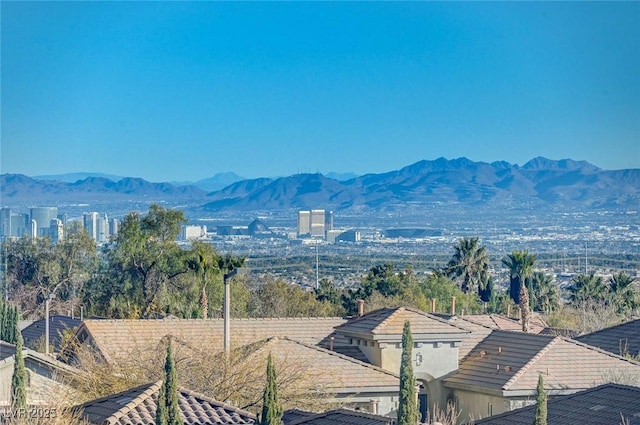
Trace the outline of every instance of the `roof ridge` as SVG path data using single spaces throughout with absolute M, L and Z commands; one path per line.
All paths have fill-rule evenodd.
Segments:
M 148 388 L 141 392 L 140 394 L 124 405 L 122 407 L 105 419 L 105 421 L 110 421 L 107 423 L 111 423 L 111 418 L 118 420 L 127 413 L 134 410 L 136 406 L 137 406 L 146 399 L 151 396 L 157 391 L 159 391 L 162 385 L 162 380 L 147 384 Z M 124 393 L 118 393 L 122 395 Z M 115 398 L 114 396 L 109 398 Z M 127 391 L 123 392 L 126 393 Z
M 392 310 L 391 314 L 390 314 L 376 326 L 371 330 L 371 334 L 375 334 L 377 332 L 383 327 L 396 315 L 402 310 L 406 310 L 406 308 L 404 307 L 394 307 L 396 308 L 389 307 L 385 307 L 385 309 L 389 309 Z
M 556 345 L 562 338 L 558 336 L 552 339 L 528 361 L 502 386 L 502 389 L 506 390 L 525 373 L 526 373 L 531 366 L 539 359 L 543 356 L 550 350 L 552 346 Z M 538 336 L 537 334 L 534 335 Z
M 371 364 L 370 363 L 366 363 L 346 355 L 342 354 L 338 352 L 326 349 L 322 347 L 317 346 L 308 344 L 301 341 L 296 340 L 286 336 L 282 337 L 275 336 L 255 343 L 266 342 L 270 342 L 276 340 L 286 340 L 308 348 L 310 348 L 323 353 L 332 355 L 337 357 L 368 368 L 376 371 L 385 373 L 386 374 L 399 379 L 399 375 L 387 370 Z
M 559 339 L 560 337 L 563 341 L 586 348 L 599 353 L 618 359 L 624 360 L 635 365 L 640 365 L 640 361 L 624 356 L 615 354 L 611 352 L 589 344 L 570 338 L 558 336 Z
M 236 406 L 223 402 L 217 400 L 204 394 L 198 392 L 184 387 L 178 387 L 178 391 L 184 395 L 194 397 L 221 408 L 254 418 L 256 417 L 256 415 L 248 411 Z

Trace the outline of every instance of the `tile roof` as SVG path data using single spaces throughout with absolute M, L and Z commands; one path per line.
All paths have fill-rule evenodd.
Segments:
M 157 401 L 162 381 L 157 381 L 105 397 L 87 402 L 73 408 L 92 424 L 101 425 L 155 425 L 155 418 L 157 406 Z M 237 408 L 233 406 L 221 403 L 203 395 L 179 387 L 179 407 L 185 425 L 243 424 L 252 424 L 256 422 L 255 416 L 249 412 Z
M 481 392 L 502 393 L 506 391 L 520 392 L 524 394 L 534 394 L 539 374 L 543 374 L 547 391 L 553 390 L 557 393 L 577 391 L 610 381 L 615 375 L 626 374 L 640 374 L 640 363 L 604 351 L 577 341 L 557 336 L 540 335 L 518 332 L 495 330 L 478 344 L 461 362 L 457 372 L 444 380 L 446 386 L 457 388 L 471 388 Z
M 49 316 L 49 332 L 50 344 L 54 346 L 54 351 L 60 351 L 60 346 L 61 336 L 64 330 L 77 328 L 81 323 L 81 319 L 68 316 L 58 315 Z M 44 343 L 46 328 L 46 319 L 41 319 L 31 323 L 21 331 L 25 346 L 36 349 L 37 344 Z
M 313 382 L 314 388 L 325 389 L 328 393 L 347 394 L 364 391 L 371 392 L 397 392 L 399 388 L 399 379 L 398 375 L 381 368 L 357 360 L 348 356 L 316 346 L 310 345 L 284 337 L 274 337 L 242 348 L 248 351 L 247 359 L 260 371 L 266 370 L 267 358 L 268 354 L 272 353 L 277 369 L 297 369 L 304 370 L 308 380 Z
M 591 333 L 580 336 L 575 339 L 587 344 L 593 345 L 615 354 L 640 356 L 640 319 L 637 319 Z
M 547 423 L 554 425 L 586 425 L 621 424 L 621 414 L 628 420 L 629 425 L 640 425 L 640 388 L 615 384 L 606 384 L 569 395 L 553 397 L 547 401 Z M 529 425 L 534 423 L 535 405 L 533 405 L 483 419 L 474 421 L 474 425 Z
M 289 409 L 284 411 L 282 419 L 284 425 L 290 425 L 291 422 L 307 417 L 312 416 L 316 414 L 315 412 L 307 411 L 299 409 Z
M 16 351 L 15 345 L 9 343 L 4 341 L 0 340 L 0 360 L 3 360 L 10 357 L 14 356 Z
M 483 314 L 481 315 L 470 315 L 458 316 L 463 320 L 488 327 L 494 329 L 503 330 L 522 331 L 522 325 L 520 320 L 497 314 Z M 530 322 L 530 326 L 529 333 L 539 333 L 547 326 L 538 315 L 534 314 Z
M 313 416 L 305 417 L 289 423 L 288 425 L 392 425 L 396 423 L 395 419 L 388 417 L 357 411 L 342 408 L 328 411 L 323 413 L 315 414 Z
M 224 323 L 222 319 L 154 319 L 132 320 L 101 320 L 85 320 L 79 328 L 76 334 L 83 342 L 87 337 L 107 361 L 123 358 L 155 350 L 168 334 L 177 340 L 193 347 L 222 350 L 224 339 Z M 265 319 L 231 319 L 231 346 L 240 346 L 275 336 L 289 337 L 313 345 L 318 344 L 324 347 L 329 347 L 329 335 L 333 333 L 335 327 L 346 322 L 344 318 L 267 318 Z M 347 345 L 337 335 L 334 345 Z
M 392 308 L 386 307 L 368 313 L 360 317 L 355 318 L 342 325 L 336 327 L 336 334 L 350 334 L 369 335 L 374 337 L 384 335 L 401 336 L 403 331 L 404 323 L 408 320 L 411 326 L 411 330 L 415 340 L 417 335 L 450 335 L 455 334 L 462 338 L 469 333 L 467 330 L 449 323 L 445 320 L 431 314 L 415 309 L 407 307 L 402 307 Z

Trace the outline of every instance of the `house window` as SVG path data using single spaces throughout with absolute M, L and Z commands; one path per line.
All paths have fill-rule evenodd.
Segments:
M 489 416 L 493 416 L 493 407 L 492 403 L 488 403 L 487 410 L 488 417 Z
M 350 338 L 349 340 L 349 344 L 352 345 L 353 345 L 353 339 Z

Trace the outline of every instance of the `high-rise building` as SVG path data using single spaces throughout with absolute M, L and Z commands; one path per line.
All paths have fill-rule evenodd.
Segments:
M 109 228 L 109 233 L 110 237 L 114 237 L 117 236 L 118 233 L 119 223 L 118 219 L 112 217 Z
M 51 241 L 55 244 L 61 242 L 64 238 L 64 226 L 62 220 L 58 219 L 53 219 L 50 223 L 50 233 Z
M 320 237 L 325 238 L 325 216 L 326 218 L 325 210 L 311 210 L 310 217 L 310 235 L 313 237 Z
M 311 212 L 309 211 L 298 211 L 298 237 L 309 236 L 311 232 L 311 220 L 310 222 Z
M 38 237 L 45 236 L 49 235 L 49 232 L 51 220 L 57 219 L 58 211 L 58 207 L 35 207 L 30 209 L 30 220 L 36 222 L 36 229 L 35 233 L 32 232 L 32 236 Z
M 85 229 L 91 238 L 97 241 L 98 239 L 98 217 L 99 217 L 97 212 L 90 212 L 84 214 L 84 218 L 83 223 Z
M 104 217 L 99 217 L 98 220 L 98 226 L 97 242 L 102 243 L 106 242 L 108 239 L 109 231 L 108 226 L 109 228 L 109 224 L 107 214 L 105 214 Z
M 0 209 L 0 238 L 8 237 L 12 237 L 11 230 L 11 223 L 12 213 L 10 209 L 5 207 Z

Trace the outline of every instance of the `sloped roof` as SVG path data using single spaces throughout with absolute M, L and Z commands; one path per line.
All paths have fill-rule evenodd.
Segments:
M 220 319 L 144 319 L 142 320 L 85 320 L 75 334 L 83 341 L 88 339 L 108 362 L 118 358 L 125 358 L 156 349 L 161 341 L 168 335 L 193 347 L 206 347 L 208 351 L 224 349 L 224 321 Z M 329 346 L 329 336 L 334 332 L 334 327 L 345 323 L 347 319 L 337 318 L 266 318 L 264 319 L 231 319 L 230 324 L 232 346 L 240 346 L 275 336 L 289 337 L 313 345 Z M 345 345 L 337 335 L 334 345 Z
M 163 381 L 158 381 L 137 387 L 115 394 L 87 402 L 74 408 L 82 414 L 91 424 L 110 425 L 155 425 L 155 419 L 158 396 Z M 208 397 L 179 387 L 178 401 L 181 414 L 185 425 L 243 424 L 252 424 L 256 422 L 255 416 L 249 412 L 242 410 L 230 405 L 218 402 Z
M 621 374 L 640 374 L 640 363 L 604 351 L 577 341 L 557 336 L 540 335 L 518 332 L 495 330 L 478 344 L 461 362 L 457 372 L 444 380 L 445 385 L 456 388 L 465 388 L 488 393 L 518 392 L 526 394 L 535 392 L 539 373 L 544 375 L 545 389 L 557 393 L 572 392 L 588 388 L 599 383 L 604 383 Z
M 290 425 L 294 421 L 311 416 L 317 414 L 314 412 L 297 409 L 289 409 L 284 411 L 282 419 L 284 425 Z
M 289 425 L 392 425 L 396 423 L 395 419 L 383 416 L 357 411 L 342 408 L 328 411 L 323 413 L 316 414 L 312 416 L 301 418 L 295 421 L 289 422 Z
M 554 425 L 588 425 L 621 424 L 621 414 L 628 420 L 629 425 L 640 425 L 640 388 L 615 384 L 605 384 L 600 386 L 569 395 L 555 397 L 547 401 L 547 423 Z M 530 425 L 534 423 L 535 405 L 532 405 L 490 417 L 486 419 L 473 421 L 475 425 Z
M 615 354 L 624 355 L 628 354 L 634 356 L 640 356 L 640 319 L 637 319 L 577 337 L 575 339 L 584 343 L 592 345 Z
M 404 322 L 409 321 L 411 328 L 411 332 L 416 340 L 416 335 L 457 335 L 462 338 L 470 332 L 434 315 L 415 309 L 407 307 L 400 307 L 392 308 L 386 307 L 368 313 L 360 317 L 355 318 L 346 323 L 336 327 L 336 334 L 352 334 L 373 336 L 374 337 L 384 335 L 401 336 L 403 332 Z
M 60 315 L 54 315 L 49 317 L 49 338 L 50 344 L 54 346 L 55 351 L 59 351 L 62 332 L 67 329 L 76 329 L 81 323 L 81 319 L 72 317 Z M 40 319 L 30 324 L 21 331 L 22 336 L 24 341 L 24 345 L 35 349 L 37 344 L 44 341 L 46 329 L 46 319 Z
M 492 329 L 503 330 L 522 331 L 522 324 L 520 320 L 497 314 L 482 314 L 480 315 L 470 315 L 458 316 L 463 320 L 488 327 Z M 547 326 L 538 315 L 533 314 L 530 323 L 529 333 L 540 333 Z
M 266 370 L 267 356 L 271 352 L 277 368 L 290 369 L 294 367 L 305 371 L 309 380 L 313 382 L 314 387 L 322 388 L 332 393 L 345 394 L 364 391 L 373 392 L 388 392 L 399 391 L 399 376 L 386 370 L 339 353 L 284 337 L 275 337 L 244 347 L 250 353 L 252 363 L 259 370 Z
M 15 355 L 16 349 L 15 345 L 9 343 L 4 341 L 0 340 L 0 360 L 3 360 L 10 357 Z

